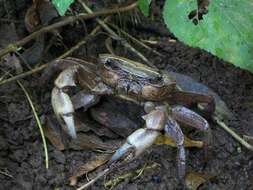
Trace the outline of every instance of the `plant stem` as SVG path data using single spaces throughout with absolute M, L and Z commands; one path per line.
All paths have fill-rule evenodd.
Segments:
M 48 151 L 47 146 L 47 145 L 43 129 L 39 118 L 35 108 L 31 99 L 30 96 L 25 88 L 22 83 L 18 80 L 17 81 L 17 82 L 20 87 L 24 93 L 28 101 L 31 108 L 37 124 L 40 131 L 40 134 L 42 139 L 44 150 L 45 157 L 45 161 L 46 169 L 50 168 L 49 167 Z M 6 73 L 11 76 L 13 75 L 3 70 Z
M 212 117 L 215 122 L 228 133 L 243 146 L 248 149 L 248 150 L 253 151 L 253 146 L 251 145 L 246 141 L 242 138 L 236 133 L 225 124 L 224 122 L 220 121 L 220 119 L 216 116 L 214 116 Z
M 17 81 L 18 84 L 21 88 L 25 94 L 32 110 L 37 124 L 40 132 L 43 144 L 45 157 L 45 161 L 46 169 L 50 168 L 49 167 L 48 152 L 47 145 L 43 129 L 39 118 L 35 108 L 31 99 L 27 91 L 24 87 L 20 81 Z

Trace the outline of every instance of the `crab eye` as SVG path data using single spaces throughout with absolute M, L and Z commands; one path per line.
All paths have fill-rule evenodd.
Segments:
M 156 84 L 162 81 L 162 77 L 161 76 L 157 76 L 159 77 L 151 78 L 149 79 L 149 83 L 154 84 Z
M 105 66 L 109 67 L 114 70 L 115 70 L 119 69 L 116 63 L 115 64 L 115 60 L 108 59 L 105 63 Z

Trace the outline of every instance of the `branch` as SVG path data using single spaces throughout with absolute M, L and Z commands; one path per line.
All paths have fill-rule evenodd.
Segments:
M 150 66 L 155 68 L 155 65 L 150 62 L 147 58 L 133 47 L 124 39 L 114 32 L 105 22 L 98 18 L 96 18 L 97 23 L 100 24 L 101 27 L 110 34 L 111 34 L 114 39 L 116 39 L 121 42 L 123 46 L 135 54 L 146 63 Z M 91 9 L 81 0 L 78 0 L 81 5 L 82 5 L 86 12 L 87 12 L 91 14 L 93 13 Z
M 38 67 L 26 72 L 20 74 L 7 79 L 2 81 L 0 81 L 0 86 L 17 80 L 28 76 L 32 74 L 36 73 L 43 70 L 44 69 L 53 62 L 58 59 L 61 59 L 66 57 L 73 53 L 76 50 L 81 46 L 87 43 L 87 41 L 91 36 L 96 34 L 100 29 L 102 27 L 98 26 L 95 28 L 94 28 L 88 36 L 84 37 L 84 39 L 79 42 L 74 46 L 71 48 L 66 52 L 61 55 L 55 59 Z M 109 19 L 109 16 L 105 18 L 105 21 Z
M 228 133 L 243 146 L 248 149 L 248 150 L 253 151 L 253 146 L 246 141 L 242 138 L 236 133 L 231 129 L 223 122 L 216 116 L 214 116 L 212 117 L 215 122 Z
M 61 21 L 58 22 L 44 27 L 37 31 L 14 43 L 12 43 L 8 45 L 4 49 L 0 50 L 0 57 L 1 57 L 8 53 L 18 51 L 19 47 L 22 46 L 33 39 L 42 34 L 45 33 L 49 32 L 53 30 L 72 23 L 78 20 L 85 20 L 98 17 L 101 16 L 119 13 L 120 12 L 125 12 L 133 9 L 136 7 L 136 3 L 134 3 L 124 7 L 111 9 L 88 14 L 80 14 L 76 16 L 71 16 L 67 17 Z

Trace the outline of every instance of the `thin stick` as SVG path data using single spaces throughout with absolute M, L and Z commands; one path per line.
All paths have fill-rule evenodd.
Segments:
M 0 170 L 0 174 L 4 175 L 8 177 L 13 178 L 13 176 L 7 172 L 5 171 Z
M 12 77 L 8 79 L 4 80 L 0 82 L 0 86 L 6 84 L 28 76 L 32 74 L 36 73 L 43 70 L 44 69 L 53 62 L 58 59 L 64 58 L 68 56 L 83 45 L 87 43 L 87 39 L 92 35 L 94 35 L 98 32 L 101 27 L 99 26 L 98 26 L 94 29 L 93 29 L 89 36 L 86 36 L 83 40 L 79 42 L 74 46 L 66 52 L 61 55 L 55 59 L 49 62 L 31 70 L 18 75 Z M 105 20 L 109 19 L 109 17 L 106 17 Z
M 153 49 L 136 38 L 129 34 L 123 30 L 121 29 L 117 26 L 113 24 L 111 24 L 109 25 L 116 29 L 120 31 L 122 34 L 129 38 L 135 43 L 143 47 L 144 48 L 148 49 L 148 50 L 157 55 L 161 57 L 164 57 L 164 55 L 163 55 L 157 51 Z
M 43 144 L 44 151 L 45 157 L 45 161 L 46 169 L 48 169 L 49 168 L 48 153 L 47 145 L 43 129 L 39 118 L 35 108 L 31 99 L 30 96 L 25 88 L 20 81 L 17 80 L 17 82 L 20 87 L 23 91 L 28 101 L 31 108 L 36 121 L 37 125 L 39 129 Z M 8 75 L 12 76 L 9 72 Z M 7 72 L 3 70 L 6 74 Z
M 50 25 L 46 26 L 35 32 L 16 42 L 8 45 L 0 51 L 0 57 L 11 52 L 19 51 L 18 50 L 21 45 L 22 46 L 33 39 L 34 39 L 38 36 L 44 33 L 49 32 L 53 30 L 72 23 L 78 20 L 85 20 L 101 16 L 106 15 L 115 14 L 121 12 L 125 12 L 135 8 L 136 7 L 136 3 L 134 3 L 124 7 L 111 9 L 88 14 L 80 14 L 76 16 L 70 16 L 60 21 Z
M 108 26 L 105 22 L 98 18 L 96 18 L 96 21 L 100 24 L 103 29 L 113 36 L 114 39 L 119 40 L 122 44 L 124 46 L 129 50 L 134 53 L 146 63 L 150 66 L 153 67 L 155 67 L 147 58 L 133 47 L 124 39 L 121 37 L 116 33 L 109 27 Z M 86 12 L 87 12 L 91 14 L 94 12 L 81 0 L 78 0 L 78 2 L 82 5 Z
M 45 157 L 45 161 L 46 169 L 48 169 L 49 168 L 48 153 L 47 145 L 43 129 L 38 116 L 36 110 L 30 97 L 28 93 L 20 81 L 17 81 L 18 84 L 21 88 L 25 94 L 32 110 L 38 127 L 40 131 L 41 136 L 43 143 Z
M 48 63 L 41 65 L 41 66 L 31 70 L 18 75 L 12 77 L 7 79 L 0 82 L 0 86 L 8 83 L 13 82 L 17 80 L 25 77 L 30 75 L 34 73 L 36 73 L 42 70 L 47 67 L 47 65 L 50 63 Z
M 82 190 L 87 188 L 93 184 L 99 179 L 108 173 L 110 170 L 109 168 L 108 168 L 104 170 L 100 173 L 93 179 L 87 183 L 76 189 L 77 190 Z
M 6 18 L 0 18 L 0 22 L 5 22 L 18 23 L 23 23 L 23 21 L 20 21 Z
M 139 168 L 137 168 L 133 171 L 130 171 L 128 172 L 115 177 L 115 178 L 108 181 L 104 183 L 105 188 L 109 188 L 111 189 L 117 185 L 124 180 L 128 178 L 133 178 L 135 180 L 142 175 L 144 171 L 152 169 L 154 169 L 160 166 L 160 165 L 156 163 L 150 164 L 152 165 L 147 165 L 147 163 L 145 163 L 143 167 Z
M 212 118 L 218 125 L 219 126 L 223 129 L 228 133 L 236 140 L 242 145 L 246 148 L 251 151 L 253 151 L 253 146 L 251 145 L 246 141 L 242 138 L 236 133 L 225 124 L 224 122 L 220 121 L 220 120 L 217 116 L 213 116 Z

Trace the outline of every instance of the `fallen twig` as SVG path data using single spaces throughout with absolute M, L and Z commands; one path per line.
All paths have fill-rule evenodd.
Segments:
M 155 40 L 147 40 L 141 39 L 140 41 L 144 43 L 147 43 L 151 45 L 158 45 L 162 42 Z M 174 39 L 169 38 L 167 39 L 168 43 L 173 43 L 178 42 Z
M 99 179 L 107 174 L 110 170 L 109 168 L 108 168 L 104 170 L 100 173 L 93 179 L 87 183 L 83 185 L 77 189 L 75 190 L 82 190 L 87 188 L 93 184 Z
M 4 80 L 0 82 L 0 86 L 6 84 L 10 83 L 22 78 L 26 77 L 30 75 L 38 72 L 43 70 L 44 69 L 53 62 L 58 59 L 64 58 L 68 56 L 76 50 L 80 48 L 82 45 L 86 44 L 88 39 L 93 35 L 94 35 L 99 31 L 101 27 L 99 26 L 97 26 L 97 27 L 93 29 L 91 33 L 82 40 L 76 44 L 76 45 L 71 48 L 66 52 L 61 55 L 55 59 L 38 67 L 26 72 L 20 74 L 12 77 L 8 79 Z M 105 20 L 109 19 L 109 17 L 106 17 Z
M 106 15 L 115 14 L 121 12 L 125 12 L 135 8 L 136 7 L 136 3 L 134 3 L 124 7 L 101 11 L 93 13 L 85 14 L 80 14 L 76 16 L 71 16 L 67 17 L 60 21 L 50 25 L 44 27 L 37 31 L 14 43 L 12 43 L 8 45 L 4 48 L 0 50 L 0 57 L 11 52 L 15 52 L 18 51 L 19 48 L 24 45 L 28 42 L 34 39 L 38 36 L 44 33 L 48 32 L 53 31 L 53 30 L 69 24 L 74 22 L 78 20 L 85 20 L 101 16 Z
M 16 23 L 20 24 L 18 23 L 23 23 L 23 21 L 16 20 L 5 18 L 0 18 L 0 22 L 5 22 Z
M 146 169 L 153 169 L 159 166 L 159 164 L 155 163 L 151 164 L 153 165 L 148 166 L 144 165 L 144 167 L 138 169 L 124 174 L 117 177 L 116 178 L 109 181 L 104 184 L 106 188 L 107 187 L 111 187 L 110 188 L 116 185 L 126 178 L 130 178 L 135 177 L 135 179 L 139 177 Z M 87 183 L 83 185 L 77 189 L 75 190 L 81 190 L 86 189 L 92 185 L 99 179 L 107 174 L 112 171 L 109 167 L 101 172 L 93 179 Z
M 157 51 L 153 49 L 147 45 L 145 44 L 141 41 L 129 34 L 123 30 L 121 29 L 117 26 L 113 24 L 111 24 L 109 25 L 118 30 L 124 35 L 130 39 L 135 43 L 139 45 L 144 48 L 145 48 L 151 52 L 161 57 L 164 57 L 164 55 L 163 55 Z
M 251 145 L 246 141 L 242 138 L 235 132 L 230 128 L 216 116 L 213 116 L 212 118 L 218 125 L 219 126 L 223 129 L 228 133 L 243 146 L 249 150 L 253 151 L 253 146 Z
M 117 177 L 106 182 L 105 182 L 104 186 L 111 189 L 124 180 L 128 178 L 132 178 L 136 179 L 142 175 L 145 170 L 148 170 L 157 168 L 160 165 L 156 163 L 154 163 L 150 165 L 145 164 L 143 167 L 136 169 L 133 171 L 128 172 L 119 176 L 117 176 Z
M 105 22 L 98 18 L 96 18 L 96 21 L 100 24 L 102 28 L 110 34 L 111 34 L 113 38 L 120 41 L 124 47 L 125 47 L 129 50 L 134 53 L 141 59 L 150 66 L 153 67 L 155 67 L 147 58 L 133 47 L 124 39 L 121 37 L 110 28 Z M 81 0 L 78 0 L 81 5 L 82 5 L 86 12 L 87 12 L 91 14 L 94 12 Z
M 31 108 L 36 121 L 37 125 L 39 129 L 43 144 L 44 151 L 45 157 L 45 161 L 46 169 L 50 168 L 49 167 L 48 151 L 47 146 L 47 145 L 43 129 L 39 118 L 36 110 L 30 97 L 30 96 L 25 88 L 19 80 L 17 80 L 17 82 L 20 87 L 23 91 L 28 101 Z M 12 76 L 9 72 L 8 75 Z M 3 70 L 6 74 L 7 72 Z
M 25 94 L 32 110 L 37 124 L 40 132 L 43 144 L 45 157 L 45 161 L 46 169 L 48 169 L 49 168 L 48 153 L 47 145 L 43 129 L 39 118 L 37 114 L 36 110 L 30 97 L 28 93 L 25 88 L 20 81 L 17 81 L 18 84 L 21 88 Z
M 13 176 L 11 174 L 10 175 L 8 171 L 4 170 L 0 170 L 0 174 L 1 174 L 8 177 L 13 178 Z

